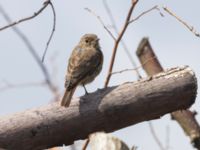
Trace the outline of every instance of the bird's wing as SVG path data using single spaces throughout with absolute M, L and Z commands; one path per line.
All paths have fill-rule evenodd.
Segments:
M 76 47 L 71 56 L 69 60 L 68 69 L 65 86 L 66 87 L 68 91 L 76 86 L 87 76 L 94 73 L 98 67 L 102 62 L 101 62 L 103 58 L 102 57 L 102 53 L 99 51 L 95 51 L 88 48 L 86 49 L 80 49 L 80 47 Z

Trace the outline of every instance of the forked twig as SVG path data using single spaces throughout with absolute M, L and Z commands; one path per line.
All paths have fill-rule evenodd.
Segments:
M 128 12 L 128 14 L 125 21 L 124 25 L 115 42 L 115 44 L 113 48 L 113 51 L 110 64 L 107 76 L 105 82 L 104 87 L 107 87 L 110 79 L 114 63 L 117 50 L 119 43 L 123 36 L 129 24 L 130 19 L 135 6 L 137 4 L 138 0 L 132 0 L 132 4 Z
M 160 12 L 160 10 L 157 5 L 143 12 L 133 19 L 129 21 L 129 23 L 133 23 L 135 21 L 139 19 L 143 16 L 154 10 L 155 10 L 159 11 L 160 15 L 162 16 L 164 15 Z
M 23 18 L 17 21 L 11 22 L 7 25 L 3 27 L 0 28 L 0 32 L 1 31 L 14 26 L 26 21 L 30 20 L 36 17 L 45 10 L 45 8 L 49 5 L 50 5 L 53 13 L 53 27 L 50 35 L 45 48 L 42 58 L 42 62 L 44 62 L 44 59 L 48 48 L 54 34 L 56 25 L 56 14 L 55 9 L 51 1 L 52 0 L 46 0 L 43 4 L 43 6 L 37 11 L 33 13 L 33 15 Z
M 0 28 L 0 32 L 1 31 L 14 26 L 21 23 L 32 19 L 39 15 L 47 6 L 51 3 L 50 0 L 46 0 L 43 4 L 43 5 L 38 11 L 34 12 L 34 14 L 30 16 L 24 18 L 17 21 L 11 22 L 9 22 L 9 24 L 5 26 Z
M 117 26 L 111 10 L 108 4 L 107 5 L 107 0 L 103 0 L 103 4 L 107 13 L 109 18 L 110 18 L 111 24 L 111 25 L 113 28 L 117 36 L 118 35 L 119 35 Z M 120 40 L 122 41 L 120 41 L 123 48 L 128 57 L 128 58 L 130 61 L 134 69 L 136 66 L 136 64 L 132 56 L 132 55 L 127 47 L 127 46 L 123 39 Z M 136 71 L 136 76 L 137 74 L 138 79 L 142 77 L 141 76 L 138 70 L 134 70 Z
M 51 81 L 50 76 L 47 69 L 43 63 L 41 62 L 40 58 L 35 49 L 28 38 L 27 37 L 27 36 L 20 31 L 16 26 L 12 26 L 13 31 L 17 34 L 27 47 L 29 51 L 37 63 L 41 70 L 45 78 L 46 83 L 52 92 L 55 92 L 55 88 Z M 0 6 L 0 11 L 3 16 L 8 23 L 12 22 L 11 21 L 10 17 L 9 16 L 4 9 Z

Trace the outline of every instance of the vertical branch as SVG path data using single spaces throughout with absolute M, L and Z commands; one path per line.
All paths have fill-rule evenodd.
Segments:
M 114 63 L 117 50 L 119 43 L 123 36 L 129 24 L 130 19 L 135 6 L 137 4 L 138 0 L 132 0 L 132 4 L 128 12 L 128 14 L 125 21 L 124 25 L 115 42 L 115 44 L 113 48 L 113 51 L 109 67 L 108 73 L 106 78 L 104 87 L 107 87 L 109 83 L 109 79 L 110 80 L 113 67 Z
M 190 139 L 194 147 L 200 150 L 200 127 L 196 119 L 195 118 L 194 113 L 189 110 L 179 110 L 181 111 L 176 111 L 172 113 L 171 112 L 171 117 L 178 122 L 186 134 Z M 136 53 L 142 65 L 146 59 L 153 58 L 153 57 L 156 58 L 149 61 L 149 62 L 143 65 L 143 68 L 149 76 L 156 74 L 164 70 L 156 57 L 154 52 L 147 38 L 143 38 L 139 45 Z
M 117 36 L 118 34 L 119 36 L 117 25 L 116 27 L 116 23 L 111 11 L 107 3 L 107 0 L 103 0 L 103 4 L 108 15 L 108 17 L 109 17 L 113 28 Z M 128 58 L 130 61 L 134 69 L 135 67 L 136 69 L 136 64 L 132 56 L 132 55 L 128 49 L 124 41 L 123 40 L 122 38 L 121 40 L 121 44 L 128 57 Z M 135 70 L 136 73 L 138 77 L 138 79 L 141 78 L 140 74 L 138 70 Z

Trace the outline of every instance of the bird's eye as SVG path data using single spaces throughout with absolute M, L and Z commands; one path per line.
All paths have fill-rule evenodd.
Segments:
M 84 41 L 87 43 L 90 41 L 86 40 Z

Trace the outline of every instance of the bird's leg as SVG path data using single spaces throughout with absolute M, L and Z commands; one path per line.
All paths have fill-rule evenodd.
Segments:
M 84 84 L 82 85 L 85 91 L 85 95 L 88 95 L 89 94 Z

